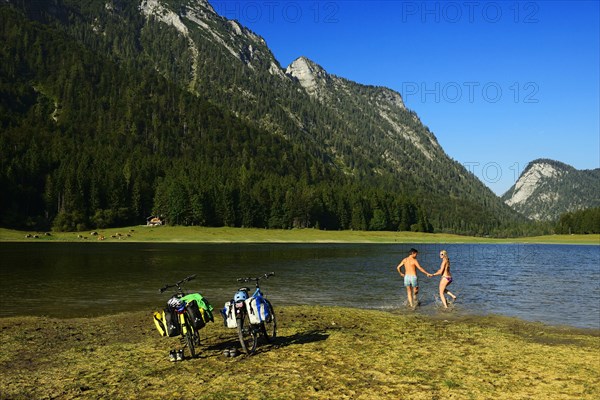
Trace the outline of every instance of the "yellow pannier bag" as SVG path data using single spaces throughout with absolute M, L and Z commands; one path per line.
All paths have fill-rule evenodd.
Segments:
M 156 311 L 153 313 L 153 317 L 154 323 L 161 336 L 167 336 L 167 334 L 164 323 L 163 322 L 163 313 Z

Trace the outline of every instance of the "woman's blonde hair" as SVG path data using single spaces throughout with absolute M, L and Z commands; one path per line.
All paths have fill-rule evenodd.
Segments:
M 447 251 L 445 250 L 441 250 L 440 253 L 441 255 L 447 258 L 448 256 Z

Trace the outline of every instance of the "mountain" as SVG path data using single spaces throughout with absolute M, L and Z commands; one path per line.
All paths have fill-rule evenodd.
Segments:
M 546 159 L 538 159 L 529 163 L 516 182 L 502 197 L 503 201 L 517 211 L 531 219 L 541 221 L 553 221 L 558 219 L 562 214 L 600 206 L 600 169 L 588 170 L 578 170 L 562 162 Z
M 303 56 L 283 70 L 262 38 L 237 22 L 219 16 L 208 2 L 199 0 L 87 0 L 53 0 L 47 1 L 7 0 L 0 2 L 1 32 L 4 45 L 0 50 L 0 148 L 3 157 L 0 183 L 6 190 L 0 200 L 0 224 L 33 226 L 51 222 L 56 228 L 89 227 L 139 221 L 151 213 L 163 213 L 171 223 L 185 224 L 278 227 L 319 227 L 323 229 L 378 229 L 439 231 L 484 234 L 504 229 L 523 220 L 468 171 L 445 153 L 432 132 L 404 104 L 399 93 L 387 88 L 364 85 L 334 75 Z

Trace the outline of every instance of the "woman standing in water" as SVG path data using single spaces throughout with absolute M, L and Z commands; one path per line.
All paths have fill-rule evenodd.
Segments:
M 456 296 L 447 290 L 446 288 L 453 280 L 451 275 L 450 268 L 450 263 L 446 249 L 440 252 L 440 258 L 442 258 L 440 269 L 432 275 L 441 275 L 441 278 L 439 286 L 439 291 L 441 300 L 443 304 L 446 309 L 448 308 L 447 301 L 445 295 L 446 292 L 454 300 L 456 300 Z

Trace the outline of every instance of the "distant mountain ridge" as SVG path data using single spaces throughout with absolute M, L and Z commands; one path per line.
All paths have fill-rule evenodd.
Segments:
M 571 166 L 558 161 L 547 159 L 538 159 L 529 163 L 522 173 L 517 181 L 502 197 L 503 201 L 517 211 L 531 219 L 539 221 L 554 221 L 564 213 L 576 211 L 600 206 L 600 169 L 586 170 L 578 170 Z

